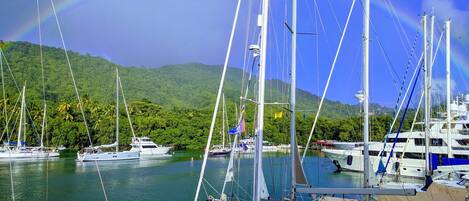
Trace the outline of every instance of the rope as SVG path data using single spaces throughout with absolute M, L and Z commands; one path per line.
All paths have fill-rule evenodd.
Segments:
M 66 47 L 63 35 L 59 21 L 55 7 L 54 2 L 54 0 L 50 0 L 50 1 L 53 11 L 55 17 L 56 23 L 61 40 L 65 55 L 70 73 L 72 80 L 74 88 L 78 102 L 79 107 L 81 112 L 85 127 L 91 147 L 93 147 L 93 145 L 90 132 L 87 123 L 83 107 L 83 104 L 80 97 L 75 79 L 70 61 L 68 53 Z M 98 174 L 101 186 L 105 200 L 108 201 L 108 200 L 101 173 L 99 167 L 98 163 L 99 162 L 95 161 L 95 165 L 97 169 Z
M 390 159 L 393 154 L 394 149 L 397 142 L 398 137 L 402 128 L 406 114 L 408 110 L 409 105 L 411 101 L 412 96 L 420 74 L 421 70 L 421 66 L 420 66 L 416 77 L 415 78 L 411 92 L 407 102 L 406 107 L 404 111 L 403 115 L 401 119 L 400 124 L 395 137 L 394 142 L 392 146 L 391 151 L 388 158 L 385 166 L 385 170 L 387 170 L 388 165 L 390 161 Z M 384 176 L 385 172 L 383 172 L 382 176 Z
M 0 47 L 0 54 L 4 59 L 5 63 L 8 68 L 9 72 L 12 77 L 14 83 L 17 90 L 17 91 L 21 93 L 21 91 L 18 84 L 17 83 L 16 78 L 13 74 L 13 71 L 12 71 L 9 63 L 2 49 Z M 35 134 L 39 135 L 38 134 L 35 128 L 36 128 L 35 123 L 34 125 L 33 117 L 32 119 L 31 113 L 27 107 L 25 107 L 27 116 L 28 114 L 28 119 L 29 119 L 32 125 L 33 130 L 32 130 Z
M 233 23 L 226 55 L 225 59 L 221 78 L 217 94 L 217 96 L 211 123 L 209 134 L 206 146 L 200 174 L 197 187 L 196 192 L 194 199 L 194 201 L 198 200 L 199 193 L 202 183 L 204 176 L 208 155 L 209 150 L 213 134 L 216 119 L 220 100 L 223 89 L 225 78 L 226 73 L 230 56 L 232 43 L 234 38 L 239 11 L 241 0 L 239 0 L 237 4 L 236 10 Z
M 384 151 L 387 145 L 387 136 L 391 133 L 400 112 L 402 108 L 404 101 L 399 101 L 401 100 L 402 92 L 404 87 L 405 81 L 407 78 L 408 71 L 410 67 L 411 61 L 411 57 L 413 57 L 415 51 L 417 39 L 419 35 L 419 32 L 417 32 L 416 37 L 415 35 L 413 46 L 406 65 L 406 69 L 403 80 L 402 79 L 401 85 L 396 102 L 394 107 L 393 120 L 384 139 L 383 147 L 382 151 Z M 423 54 L 421 54 L 420 58 L 417 65 L 416 70 L 422 61 L 423 55 Z M 406 92 L 405 92 L 403 100 L 405 100 L 405 98 L 408 92 L 409 88 L 407 88 Z M 382 159 L 382 155 L 380 159 Z M 415 75 L 415 70 L 414 73 Z M 398 103 L 401 102 L 400 104 Z M 399 104 L 399 109 L 398 107 Z
M 118 78 L 118 82 L 120 87 L 123 100 L 126 112 L 128 119 L 129 124 L 131 129 L 132 134 L 134 138 L 136 137 L 133 126 L 130 116 L 130 114 L 128 108 L 128 107 L 124 93 L 121 81 L 120 76 Z
M 349 11 L 345 26 L 343 31 L 342 34 L 334 59 L 326 84 L 324 91 L 322 95 L 321 100 L 319 104 L 318 110 L 315 117 L 311 131 L 309 135 L 307 143 L 304 150 L 301 162 L 303 162 L 307 152 L 316 124 L 325 98 L 328 88 L 331 78 L 332 74 L 334 70 L 335 66 L 342 44 L 345 34 L 347 30 L 349 21 L 355 4 L 355 0 L 353 0 Z
M 46 112 L 47 106 L 46 102 L 45 85 L 44 66 L 44 62 L 42 44 L 42 37 L 41 22 L 40 7 L 39 0 L 36 0 L 37 14 L 38 29 L 39 43 L 40 56 L 41 72 L 42 89 L 43 95 L 43 99 L 44 109 L 42 125 L 41 132 L 41 141 L 40 146 L 42 150 L 43 152 L 44 150 L 44 144 L 43 142 L 46 124 Z M 47 201 L 48 199 L 49 181 L 48 174 L 49 160 L 46 160 L 46 173 L 45 171 L 46 177 L 46 181 L 45 200 Z

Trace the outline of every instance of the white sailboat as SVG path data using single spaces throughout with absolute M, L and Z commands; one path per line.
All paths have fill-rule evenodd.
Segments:
M 225 137 L 227 134 L 225 127 L 226 117 L 227 119 L 226 112 L 226 108 L 225 97 L 223 93 L 222 98 L 222 128 L 221 132 L 222 140 L 222 144 L 220 145 L 213 145 L 211 149 L 209 151 L 209 156 L 215 157 L 224 156 L 229 156 L 232 150 L 230 147 L 226 147 L 225 144 Z
M 81 162 L 98 161 L 108 161 L 129 160 L 135 160 L 140 158 L 140 151 L 119 151 L 119 106 L 118 108 L 119 102 L 119 87 L 120 81 L 117 68 L 116 70 L 116 141 L 111 144 L 92 147 L 88 147 L 81 151 L 77 152 L 77 161 Z M 115 148 L 115 152 L 106 152 L 101 150 L 104 148 Z
M 0 151 L 0 159 L 18 160 L 19 159 L 46 159 L 50 157 L 55 157 L 59 156 L 59 152 L 46 151 L 43 146 L 39 147 L 26 147 L 26 126 L 25 128 L 26 121 L 26 107 L 25 98 L 26 100 L 25 94 L 26 88 L 24 86 L 21 92 L 21 106 L 20 113 L 18 130 L 16 146 L 11 146 L 11 143 L 9 142 L 5 144 Z

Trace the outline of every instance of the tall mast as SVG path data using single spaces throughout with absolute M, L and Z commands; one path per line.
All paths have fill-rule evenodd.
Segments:
M 120 151 L 119 150 L 119 79 L 118 70 L 116 67 L 116 141 L 117 145 L 116 148 L 116 152 Z
M 18 129 L 18 135 L 17 144 L 17 148 L 20 148 L 22 144 L 21 143 L 21 135 L 23 130 L 24 116 L 25 98 L 25 86 L 23 86 L 22 95 L 21 105 L 20 114 L 20 121 Z
M 451 47 L 450 43 L 451 41 L 450 26 L 451 22 L 452 21 L 448 20 L 445 22 L 446 30 L 446 82 L 446 102 L 447 108 L 446 106 L 447 118 L 447 137 L 448 157 L 452 158 L 452 147 L 451 128 L 452 128 L 451 123 L 451 72 L 450 61 L 451 63 L 450 52 Z
M 224 149 L 225 146 L 225 100 L 224 91 L 222 94 L 222 145 Z
M 5 121 L 5 130 L 7 134 L 7 138 L 9 142 L 10 138 L 9 127 L 8 123 L 7 112 L 6 106 L 7 106 L 6 102 L 5 85 L 4 81 L 3 64 L 3 54 L 2 56 L 3 51 L 1 50 L 3 43 L 0 43 L 0 61 L 1 79 L 2 85 L 3 103 L 3 113 Z
M 262 162 L 263 139 L 264 119 L 264 106 L 265 84 L 266 53 L 267 47 L 268 20 L 269 12 L 269 0 L 262 0 L 262 15 L 259 15 L 258 24 L 260 21 L 261 30 L 260 59 L 259 63 L 258 82 L 258 107 L 257 118 L 256 137 L 256 141 L 254 165 L 254 182 L 253 197 L 253 201 L 260 201 L 261 197 L 261 186 L 263 181 Z
M 194 201 L 198 200 L 204 177 L 206 164 L 207 164 L 207 160 L 213 134 L 215 123 L 217 117 L 219 104 L 221 96 L 223 89 L 226 73 L 228 66 L 228 62 L 230 57 L 231 49 L 235 31 L 240 7 L 241 3 L 241 0 L 238 1 L 235 14 L 231 31 L 228 45 L 227 52 L 224 63 L 221 77 L 218 89 L 217 94 L 214 110 L 212 115 L 212 119 L 209 132 L 207 143 L 204 150 L 204 156 L 198 182 L 197 185 L 195 197 L 194 196 Z
M 430 140 L 429 136 L 430 134 L 430 108 L 429 75 L 430 66 L 429 63 L 429 57 L 427 53 L 428 49 L 427 38 L 427 15 L 423 15 L 423 26 L 424 38 L 423 36 L 424 44 L 423 42 L 424 48 L 424 82 L 424 86 L 425 108 L 425 119 L 424 123 L 425 127 L 425 166 L 426 186 L 430 183 L 426 181 L 431 177 L 430 162 L 429 148 Z
M 290 94 L 291 92 L 290 99 L 290 113 L 291 111 L 290 120 L 290 142 L 291 164 L 291 174 L 292 196 L 291 194 L 292 200 L 295 200 L 295 195 L 294 191 L 296 184 L 296 169 L 295 167 L 296 163 L 295 159 L 296 159 L 295 155 L 296 149 L 296 137 L 295 139 L 296 131 L 295 118 L 296 88 L 296 53 L 297 31 L 297 0 L 292 0 L 292 35 L 291 66 L 291 85 Z
M 370 180 L 369 169 L 370 164 L 369 161 L 369 104 L 369 46 L 369 28 L 370 8 L 370 4 L 369 0 L 364 0 L 364 4 L 363 27 L 363 95 L 364 99 L 363 103 L 364 119 L 364 125 L 363 129 L 364 141 L 364 188 L 369 188 L 369 178 Z
M 44 146 L 44 136 L 46 124 L 46 108 L 47 110 L 45 91 L 44 72 L 44 62 L 43 57 L 42 42 L 41 19 L 40 10 L 39 1 L 36 1 L 37 6 L 37 15 L 39 42 L 40 53 L 41 73 L 42 84 L 43 102 L 43 118 L 42 123 L 41 134 L 40 147 L 43 148 Z

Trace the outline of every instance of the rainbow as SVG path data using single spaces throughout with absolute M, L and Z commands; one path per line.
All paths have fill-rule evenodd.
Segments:
M 37 15 L 32 15 L 32 17 L 24 23 L 7 35 L 6 40 L 8 41 L 12 41 L 19 40 L 24 36 L 34 30 L 35 30 L 38 25 L 38 22 Z M 65 0 L 58 2 L 54 2 L 54 5 L 56 9 L 57 14 L 58 13 L 78 3 L 80 1 L 78 0 Z M 48 20 L 50 18 L 54 16 L 54 13 L 50 4 L 46 9 L 41 9 L 41 14 L 40 12 L 41 19 L 41 23 Z
M 469 58 L 466 58 L 462 50 L 454 45 L 453 45 L 451 51 L 452 68 L 456 68 L 464 73 L 465 77 L 469 77 Z M 398 17 L 401 22 L 411 28 L 415 29 L 415 31 L 420 30 L 421 26 L 419 23 L 418 13 L 414 14 L 409 13 L 402 8 L 393 4 L 394 12 Z M 387 12 L 389 11 L 387 4 L 386 6 L 386 1 L 376 1 L 372 0 L 371 3 L 375 6 Z M 439 47 L 441 51 L 445 51 L 444 48 Z M 455 41 L 454 39 L 451 40 Z
M 30 19 L 6 36 L 6 40 L 11 41 L 20 40 L 24 36 L 34 30 L 35 30 L 38 25 L 36 15 L 33 15 Z M 452 51 L 452 59 L 453 67 L 455 67 L 465 74 L 466 77 L 469 77 L 469 62 L 463 53 L 460 48 L 453 46 Z M 418 22 L 417 14 L 411 14 L 406 11 L 399 6 L 393 5 L 395 13 L 398 17 L 401 22 L 411 28 L 416 30 L 420 29 L 419 20 Z M 60 12 L 80 2 L 80 0 L 65 0 L 55 3 L 56 11 Z M 41 23 L 45 21 L 54 16 L 54 14 L 51 6 L 48 6 L 47 9 L 41 9 Z M 388 8 L 385 1 L 372 0 L 371 2 L 373 5 L 386 12 L 388 12 Z

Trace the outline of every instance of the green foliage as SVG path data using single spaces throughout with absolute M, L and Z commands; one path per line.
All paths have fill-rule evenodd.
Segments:
M 71 52 L 69 54 L 76 81 L 82 98 L 88 130 L 85 126 L 74 91 L 70 74 L 62 48 L 43 47 L 47 113 L 46 141 L 52 146 L 62 145 L 76 149 L 89 145 L 88 131 L 90 133 L 93 144 L 103 144 L 115 142 L 115 69 L 118 68 L 129 105 L 129 111 L 136 136 L 144 135 L 161 144 L 169 144 L 179 148 L 202 149 L 207 139 L 217 89 L 221 73 L 221 67 L 198 64 L 171 65 L 158 68 L 123 67 L 100 58 Z M 4 130 L 7 136 L 13 135 L 11 139 L 15 139 L 19 107 L 15 105 L 19 95 L 19 88 L 26 84 L 27 103 L 30 116 L 27 133 L 29 144 L 38 144 L 41 130 L 43 106 L 41 68 L 39 53 L 39 46 L 25 42 L 8 42 L 4 51 L 10 67 L 3 66 L 8 116 L 12 116 L 7 128 L 4 114 L 0 115 L 0 129 Z M 314 135 L 314 139 L 334 139 L 346 141 L 357 141 L 361 139 L 361 118 L 357 117 L 360 107 L 332 101 L 326 101 Z M 274 119 L 274 113 L 286 110 L 277 106 L 268 105 L 266 109 L 265 132 L 265 139 L 277 143 L 288 143 L 289 115 Z M 233 127 L 236 123 L 235 109 L 240 94 L 242 71 L 236 68 L 229 68 L 224 89 L 228 111 L 229 126 Z M 389 110 L 374 104 L 372 108 L 376 115 L 371 118 L 372 139 L 381 140 L 387 130 L 390 117 L 385 115 Z M 289 85 L 278 80 L 269 80 L 266 84 L 270 91 L 266 97 L 267 102 L 286 102 Z M 316 111 L 309 112 L 297 114 L 297 129 L 299 142 L 305 144 Z M 297 88 L 298 109 L 317 109 L 319 97 Z M 132 134 L 123 104 L 119 112 L 120 118 L 120 140 L 122 147 L 130 143 Z M 254 126 L 255 104 L 248 104 L 245 111 L 247 135 L 252 135 Z M 214 143 L 221 143 L 221 115 L 218 115 L 214 136 Z M 11 74 L 15 76 L 18 83 L 14 83 Z M 252 98 L 254 90 L 250 89 Z

